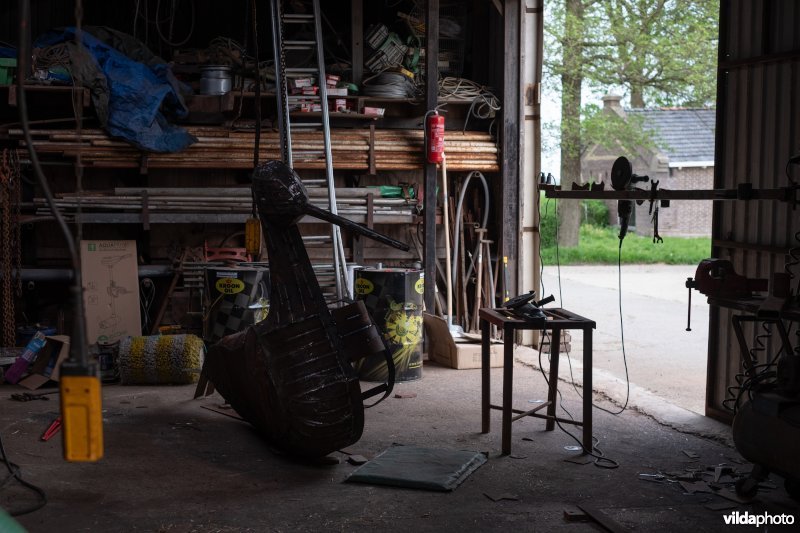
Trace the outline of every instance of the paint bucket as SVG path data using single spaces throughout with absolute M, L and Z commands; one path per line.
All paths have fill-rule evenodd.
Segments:
M 203 95 L 223 95 L 229 92 L 232 86 L 232 80 L 231 67 L 222 65 L 208 65 L 200 68 L 201 73 L 200 86 L 199 94 Z
M 366 307 L 384 340 L 395 363 L 396 371 L 396 382 L 419 380 L 422 376 L 423 324 L 422 320 L 424 283 L 424 272 L 420 270 L 393 268 L 363 268 L 355 272 L 355 286 L 356 299 L 363 300 Z M 357 362 L 356 367 L 360 379 L 367 381 L 385 381 L 388 376 L 388 370 L 383 355 L 373 355 Z
M 200 67 L 200 94 L 213 95 L 218 95 L 227 94 L 231 89 L 231 67 L 223 65 L 209 65 L 204 67 Z
M 228 335 L 234 334 L 266 318 L 269 303 L 268 296 L 268 271 L 264 268 L 238 268 L 210 268 L 206 270 L 206 307 L 203 339 L 210 343 L 215 342 Z

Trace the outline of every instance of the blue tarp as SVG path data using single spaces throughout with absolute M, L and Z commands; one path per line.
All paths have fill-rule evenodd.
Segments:
M 82 85 L 89 87 L 96 104 L 98 100 L 107 98 L 107 106 L 95 106 L 98 111 L 98 117 L 110 135 L 122 138 L 142 149 L 155 152 L 176 152 L 184 149 L 197 140 L 182 128 L 169 123 L 164 113 L 180 118 L 186 115 L 187 111 L 179 95 L 179 85 L 166 64 L 160 63 L 148 65 L 133 60 L 84 31 L 82 37 L 84 47 L 93 60 L 95 65 L 76 65 L 76 56 L 72 55 L 73 78 L 80 79 L 75 71 L 97 70 L 95 77 L 83 75 Z M 71 27 L 55 31 L 51 31 L 36 40 L 35 47 L 44 47 L 75 40 L 75 29 Z

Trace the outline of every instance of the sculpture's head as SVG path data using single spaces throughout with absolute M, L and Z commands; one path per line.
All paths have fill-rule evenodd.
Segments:
M 273 160 L 261 164 L 253 171 L 253 191 L 258 209 L 261 216 L 275 223 L 291 223 L 307 212 L 308 195 L 305 188 L 296 172 L 282 161 Z
M 407 251 L 409 248 L 407 244 L 395 240 L 310 203 L 307 192 L 296 172 L 282 161 L 273 160 L 261 164 L 254 170 L 252 186 L 256 204 L 261 218 L 267 220 L 272 224 L 287 226 L 294 224 L 304 215 L 309 215 L 319 219 L 342 227 L 391 246 Z

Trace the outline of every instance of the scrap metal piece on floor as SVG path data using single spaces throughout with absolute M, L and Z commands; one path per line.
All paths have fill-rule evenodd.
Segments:
M 492 501 L 496 502 L 504 500 L 513 501 L 519 501 L 520 499 L 518 496 L 510 493 L 500 493 L 484 492 L 484 495 Z
M 613 533 L 625 533 L 631 531 L 611 518 L 610 516 L 599 509 L 593 506 L 586 504 L 581 504 L 577 506 L 588 515 L 591 519 L 604 528 L 604 529 Z
M 427 448 L 395 444 L 353 472 L 345 481 L 438 491 L 453 491 L 470 475 L 488 460 L 484 454 L 470 451 Z

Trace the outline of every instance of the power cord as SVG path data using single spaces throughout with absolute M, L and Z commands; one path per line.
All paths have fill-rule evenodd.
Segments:
M 593 462 L 596 467 L 610 469 L 615 469 L 619 467 L 619 463 L 612 459 L 605 457 L 603 452 L 598 446 L 599 442 L 598 438 L 592 435 L 593 444 L 591 450 L 587 450 L 580 439 L 564 427 L 560 422 L 557 417 L 554 417 L 554 421 L 561 431 L 569 436 L 578 443 L 584 453 L 594 458 Z M 549 390 L 550 384 L 543 367 L 541 358 L 542 353 L 540 348 L 538 353 L 539 361 L 539 369 L 544 379 Z M 557 390 L 559 398 L 559 404 L 562 410 L 566 412 L 570 419 L 574 420 L 574 418 L 568 410 L 564 407 L 561 392 Z
M 463 100 L 472 100 L 471 104 L 466 117 L 462 131 L 466 131 L 470 117 L 483 120 L 494 119 L 497 112 L 501 109 L 500 100 L 487 88 L 465 78 L 445 77 L 439 80 L 438 85 L 438 94 L 439 98 L 453 98 Z M 490 132 L 494 122 L 490 126 Z
M 618 252 L 618 287 L 619 309 L 621 342 L 626 381 L 626 398 L 623 406 L 618 411 L 611 411 L 592 402 L 593 407 L 613 415 L 618 415 L 625 411 L 628 405 L 630 397 L 630 382 L 624 338 L 624 329 L 622 315 L 621 269 L 621 256 L 622 240 L 620 240 Z M 559 236 L 558 203 L 555 201 L 555 222 L 556 236 L 555 240 L 557 273 L 559 297 L 559 304 L 563 309 L 563 301 L 559 251 L 560 247 L 558 242 Z M 569 367 L 571 384 L 580 398 L 582 397 L 575 383 L 570 354 L 569 350 L 565 350 Z M 542 288 L 542 293 L 545 293 L 543 280 L 544 262 L 542 258 L 540 245 L 539 253 L 540 263 L 540 281 Z M 550 200 L 548 197 L 545 207 L 545 217 L 546 215 Z M 541 229 L 541 210 L 539 210 L 539 226 Z M 537 204 L 541 202 L 537 195 Z M 560 342 L 559 338 L 556 342 Z
M 387 70 L 379 73 L 369 78 L 362 83 L 362 91 L 364 95 L 372 97 L 405 99 L 403 98 L 414 98 L 416 94 L 416 87 L 411 79 L 407 76 L 401 73 Z
M 626 352 L 625 347 L 622 303 L 621 278 L 621 259 L 622 239 L 620 239 L 618 251 L 618 297 L 619 315 L 621 343 L 626 380 L 626 398 L 624 404 L 619 410 L 614 412 L 598 406 L 594 406 L 599 409 L 613 415 L 617 415 L 621 413 L 627 408 L 630 397 L 630 383 Z
M 21 470 L 18 465 L 10 461 L 6 452 L 2 438 L 0 435 L 0 459 L 5 465 L 9 473 L 0 483 L 0 488 L 5 487 L 11 480 L 15 480 L 21 485 L 37 495 L 37 502 L 32 505 L 18 509 L 7 510 L 11 516 L 19 516 L 33 512 L 42 508 L 47 504 L 47 496 L 43 489 L 22 479 Z

